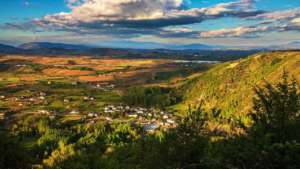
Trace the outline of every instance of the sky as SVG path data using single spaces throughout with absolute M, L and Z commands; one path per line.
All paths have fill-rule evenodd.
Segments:
M 98 46 L 104 46 L 121 47 L 130 44 L 136 45 L 155 44 L 202 44 L 236 46 L 264 46 L 285 44 L 300 41 L 300 0 L 8 0 L 0 0 L 0 43 L 17 45 L 28 42 L 52 42 L 82 44 Z

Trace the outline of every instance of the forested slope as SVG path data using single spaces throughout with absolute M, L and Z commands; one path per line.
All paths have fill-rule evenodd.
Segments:
M 234 116 L 242 116 L 250 110 L 252 106 L 252 100 L 254 93 L 253 88 L 257 85 L 261 85 L 265 79 L 271 83 L 277 83 L 280 79 L 284 71 L 286 71 L 298 81 L 300 81 L 300 52 L 291 51 L 287 52 L 273 52 L 259 53 L 246 58 L 231 62 L 226 62 L 219 65 L 189 81 L 186 85 L 183 86 L 184 94 L 183 102 L 177 106 L 180 111 L 186 111 L 190 106 L 194 107 L 202 103 L 204 108 L 208 110 L 214 109 L 218 109 L 222 110 L 220 115 L 224 118 L 230 118 Z M 246 118 L 241 120 L 247 120 Z

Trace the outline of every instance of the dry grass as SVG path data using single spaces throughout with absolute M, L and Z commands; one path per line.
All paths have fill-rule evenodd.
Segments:
M 234 62 L 236 63 L 232 63 L 226 68 L 231 69 L 236 67 L 240 64 L 238 62 Z
M 132 66 L 136 67 L 147 66 L 154 66 L 158 64 L 163 64 L 169 62 L 168 60 L 160 59 L 152 60 L 154 59 L 120 59 L 94 58 L 86 56 L 74 57 L 52 57 L 36 56 L 32 57 L 27 56 L 25 57 L 21 55 L 7 55 L 9 56 L 2 57 L 1 56 L 0 61 L 3 61 L 13 59 L 31 61 L 34 63 L 46 65 L 68 65 L 69 61 L 73 61 L 78 65 L 90 65 L 101 66 L 116 67 L 121 66 L 119 67 L 126 66 Z
M 20 81 L 27 82 L 32 82 L 40 80 L 42 77 L 30 74 L 28 75 L 29 74 L 19 77 Z
M 42 71 L 45 75 L 50 76 L 81 76 L 95 74 L 95 71 L 83 70 L 71 70 L 59 68 L 51 68 L 49 69 L 45 69 Z

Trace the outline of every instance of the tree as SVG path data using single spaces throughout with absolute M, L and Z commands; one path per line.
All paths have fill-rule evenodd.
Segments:
M 284 142 L 294 136 L 296 131 L 292 130 L 291 128 L 295 123 L 299 122 L 300 96 L 298 89 L 298 83 L 293 79 L 290 83 L 289 81 L 287 72 L 284 72 L 282 78 L 281 82 L 274 86 L 267 82 L 263 88 L 256 87 L 255 90 L 256 96 L 253 101 L 254 105 L 253 110 L 252 117 L 254 124 L 252 129 L 254 133 L 259 137 L 267 135 L 271 139 L 275 142 Z
M 165 155 L 167 161 L 172 167 L 170 168 L 191 169 L 205 168 L 206 163 L 204 161 L 206 153 L 206 149 L 208 146 L 208 140 L 206 126 L 207 117 L 207 113 L 200 107 L 195 110 L 190 109 L 186 117 L 183 118 L 181 122 L 177 128 L 168 132 L 167 133 L 165 143 L 164 141 L 165 152 L 164 157 Z
M 220 142 L 217 151 L 221 154 L 218 168 L 222 168 L 265 169 L 292 169 L 300 167 L 300 146 L 299 141 L 300 139 L 298 130 L 300 125 L 299 121 L 300 97 L 298 87 L 298 85 L 295 80 L 289 80 L 288 75 L 285 71 L 280 82 L 274 86 L 267 82 L 266 81 L 264 87 L 256 87 L 255 90 L 256 95 L 253 100 L 253 111 L 251 114 L 253 125 L 248 129 L 246 134 L 239 137 L 229 139 Z
M 25 168 L 23 169 L 29 168 L 30 160 L 27 155 L 25 150 L 17 141 L 17 139 L 9 135 L 9 133 L 1 128 L 0 129 L 0 168 L 3 169 L 16 169 Z

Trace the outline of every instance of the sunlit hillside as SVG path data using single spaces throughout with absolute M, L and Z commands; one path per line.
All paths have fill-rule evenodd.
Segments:
M 203 102 L 205 108 L 210 109 L 217 108 L 222 110 L 222 114 L 224 117 L 237 116 L 248 112 L 252 106 L 252 98 L 254 93 L 253 88 L 257 85 L 261 85 L 265 79 L 271 83 L 277 83 L 283 74 L 284 70 L 299 81 L 300 81 L 300 52 L 291 51 L 289 52 L 273 52 L 259 53 L 244 59 L 236 60 L 238 61 L 228 62 L 218 65 L 212 69 L 196 77 L 184 86 L 185 90 L 184 98 L 184 102 L 178 106 L 182 110 L 186 110 L 189 106 L 193 106 L 197 105 L 201 102 Z

